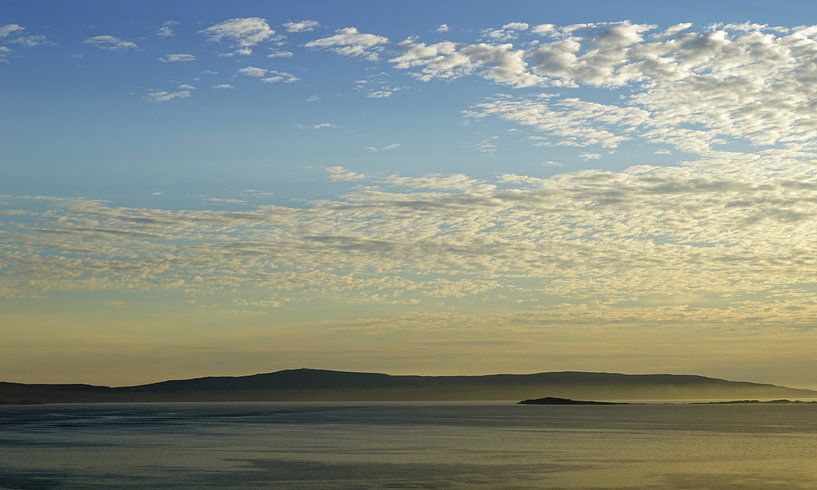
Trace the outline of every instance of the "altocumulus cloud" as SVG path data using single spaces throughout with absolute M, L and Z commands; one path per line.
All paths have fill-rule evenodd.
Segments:
M 48 43 L 46 36 L 41 34 L 34 34 L 28 33 L 24 27 L 18 24 L 6 24 L 0 26 L 0 63 L 8 63 L 8 57 L 13 51 L 12 47 L 33 48 Z
M 190 98 L 192 95 L 192 87 L 188 86 L 184 86 L 179 90 L 175 91 L 155 90 L 149 91 L 147 97 L 151 102 L 164 103 L 183 100 Z
M 263 83 L 271 84 L 272 83 L 293 83 L 301 79 L 291 73 L 266 69 L 258 67 L 250 66 L 238 69 L 238 73 L 245 76 L 258 79 Z
M 123 51 L 133 49 L 135 49 L 139 46 L 134 42 L 122 39 L 118 37 L 110 35 L 96 35 L 88 38 L 83 42 L 104 50 L 115 51 Z
M 226 42 L 237 50 L 229 54 L 248 55 L 252 53 L 252 47 L 270 39 L 275 35 L 275 31 L 271 28 L 265 19 L 257 17 L 252 17 L 248 18 L 238 18 L 230 19 L 208 27 L 200 32 L 206 35 L 209 41 L 216 43 Z
M 177 53 L 173 54 L 170 54 L 163 56 L 158 60 L 168 63 L 187 62 L 191 62 L 196 60 L 196 57 L 194 55 L 185 53 Z
M 319 22 L 312 20 L 303 20 L 299 21 L 294 21 L 286 22 L 284 26 L 288 32 L 306 32 L 311 31 L 320 26 Z
M 379 59 L 379 54 L 383 49 L 383 45 L 389 42 L 387 37 L 372 34 L 359 32 L 356 27 L 347 27 L 336 30 L 334 35 L 324 38 L 313 40 L 306 43 L 305 46 L 311 48 L 327 49 L 343 56 L 362 57 L 373 61 Z
M 490 182 L 460 174 L 372 177 L 341 167 L 326 168 L 330 180 L 354 186 L 344 197 L 316 201 L 305 207 L 265 206 L 235 210 L 172 210 L 113 206 L 104 202 L 78 199 L 41 199 L 42 211 L 32 211 L 24 219 L 4 215 L 0 271 L 8 295 L 42 295 L 50 292 L 95 289 L 179 289 L 192 297 L 215 293 L 239 301 L 245 288 L 262 290 L 271 302 L 292 302 L 294 298 L 330 294 L 339 301 L 401 303 L 463 299 L 474 296 L 521 299 L 535 305 L 542 295 L 563 298 L 564 304 L 539 311 L 540 318 L 586 321 L 688 322 L 737 325 L 750 320 L 756 328 L 812 326 L 817 310 L 809 287 L 817 270 L 817 176 L 811 163 L 796 152 L 778 150 L 759 154 L 722 152 L 679 167 L 635 166 L 619 172 L 601 171 L 568 172 L 545 178 L 506 174 Z M 3 209 L 18 209 L 28 198 L 4 198 Z M 775 302 L 766 300 L 770 291 L 775 291 Z
M 476 76 L 514 88 L 539 87 L 549 90 L 537 97 L 499 97 L 476 106 L 469 116 L 491 115 L 537 129 L 555 138 L 553 144 L 575 146 L 599 146 L 613 150 L 623 141 L 636 137 L 702 156 L 717 150 L 717 146 L 734 139 L 762 148 L 778 145 L 808 149 L 817 141 L 817 129 L 811 122 L 812 102 L 817 96 L 811 67 L 817 62 L 817 26 L 779 27 L 755 24 L 717 24 L 698 31 L 689 22 L 660 29 L 656 26 L 627 21 L 559 26 L 545 24 L 531 27 L 521 21 L 483 32 L 485 42 L 463 43 L 444 41 L 428 44 L 412 37 L 397 44 L 402 53 L 389 60 L 397 70 L 406 70 L 421 81 Z M 587 86 L 613 91 L 627 88 L 618 103 L 601 103 L 559 95 L 560 88 Z M 508 41 L 524 34 L 530 39 L 516 47 Z

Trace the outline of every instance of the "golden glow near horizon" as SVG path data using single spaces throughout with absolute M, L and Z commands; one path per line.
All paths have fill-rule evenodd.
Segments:
M 417 374 L 589 370 L 690 373 L 817 388 L 817 165 L 815 116 L 817 27 L 777 28 L 747 24 L 694 29 L 685 24 L 661 27 L 626 22 L 579 26 L 536 26 L 537 41 L 515 48 L 506 41 L 536 30 L 527 24 L 507 25 L 468 43 L 424 42 L 414 37 L 393 45 L 395 52 L 386 57 L 388 38 L 348 29 L 311 36 L 310 56 L 353 58 L 355 63 L 375 63 L 421 88 L 441 80 L 489 84 L 460 111 L 463 124 L 494 124 L 506 135 L 527 131 L 525 142 L 545 162 L 539 173 L 497 165 L 492 177 L 460 172 L 415 172 L 409 167 L 360 168 L 326 157 L 316 182 L 334 189 L 331 194 L 295 202 L 274 201 L 258 190 L 192 207 L 117 203 L 104 199 L 21 194 L 0 194 L 0 378 L 15 381 L 63 381 L 123 384 L 209 374 L 243 374 L 301 366 Z M 268 84 L 297 84 L 295 75 L 246 66 L 236 75 Z M 583 162 L 599 162 L 599 169 L 564 167 L 546 155 L 568 148 Z M 408 145 L 383 142 L 365 148 L 368 154 L 393 155 Z M 478 151 L 497 154 L 498 134 L 480 141 Z M 313 123 L 294 131 L 332 130 L 331 123 Z M 618 157 L 629 144 L 650 150 Z M 387 98 L 382 92 L 366 92 L 366 99 Z

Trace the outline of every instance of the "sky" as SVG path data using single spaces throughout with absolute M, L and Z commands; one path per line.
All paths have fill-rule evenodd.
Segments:
M 236 375 L 303 367 L 413 374 L 483 374 L 571 370 L 695 374 L 817 388 L 817 13 L 810 2 L 540 2 L 153 1 L 145 2 L 3 0 L 0 17 L 0 380 L 26 382 L 79 382 L 118 385 L 209 375 Z

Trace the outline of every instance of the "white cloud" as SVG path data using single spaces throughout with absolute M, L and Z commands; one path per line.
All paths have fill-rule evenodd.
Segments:
M 602 158 L 602 155 L 599 153 L 585 152 L 583 152 L 578 155 L 581 159 L 585 161 L 598 160 Z
M 0 25 L 0 39 L 6 38 L 16 33 L 21 33 L 25 30 L 23 27 L 17 24 L 7 24 L 5 25 Z
M 191 62 L 196 60 L 196 57 L 194 55 L 185 53 L 176 53 L 174 54 L 169 54 L 159 58 L 159 60 L 166 63 L 185 62 Z
M 440 33 L 447 33 L 449 30 L 449 26 L 446 24 L 440 24 L 436 29 L 437 32 Z
M 136 43 L 113 36 L 109 35 L 97 35 L 86 39 L 83 43 L 92 45 L 100 49 L 115 51 L 122 51 L 131 49 L 135 49 L 138 47 Z
M 552 35 L 558 32 L 556 28 L 553 24 L 540 24 L 532 27 L 530 31 L 538 35 L 547 36 Z
M 582 133 L 573 138 L 556 128 L 557 144 L 585 144 L 594 139 L 604 140 L 607 148 L 615 147 L 620 141 L 637 137 L 656 144 L 669 145 L 685 152 L 703 155 L 717 150 L 719 145 L 735 140 L 760 148 L 781 145 L 806 149 L 817 143 L 817 128 L 812 123 L 812 100 L 817 97 L 817 84 L 812 83 L 811 67 L 817 62 L 817 28 L 806 26 L 790 28 L 750 24 L 718 24 L 696 32 L 689 23 L 679 24 L 658 31 L 655 25 L 624 22 L 590 23 L 563 26 L 537 25 L 527 30 L 552 38 L 545 41 L 536 40 L 518 49 L 507 43 L 459 44 L 447 41 L 428 45 L 412 37 L 399 44 L 402 54 L 390 60 L 397 69 L 410 70 L 419 80 L 450 79 L 475 75 L 499 84 L 519 88 L 538 86 L 554 88 L 588 86 L 612 90 L 629 87 L 612 113 L 604 116 L 591 109 L 589 119 L 584 108 L 560 110 L 569 101 L 552 92 L 545 112 L 556 110 L 556 119 L 581 125 Z M 637 133 L 633 127 L 614 128 L 622 110 L 647 115 Z M 503 113 L 510 120 L 531 120 L 530 111 L 517 114 Z M 498 30 L 518 33 L 525 25 L 512 23 Z M 600 124 L 602 132 L 592 136 Z
M 379 90 L 374 90 L 366 93 L 366 97 L 376 99 L 387 98 L 394 94 L 394 90 L 384 89 Z
M 219 58 L 220 57 L 228 58 L 238 56 L 250 56 L 253 52 L 252 48 L 248 47 L 241 47 L 243 48 L 238 48 L 232 51 L 224 52 L 218 54 Z
M 321 97 L 318 95 L 313 95 L 308 97 L 304 100 L 307 102 L 316 102 L 321 100 Z
M 47 39 L 45 35 L 37 34 L 18 36 L 9 41 L 14 44 L 29 48 L 35 47 L 48 43 Z
M 542 141 L 541 146 L 572 146 L 583 147 L 596 145 L 609 149 L 617 148 L 622 142 L 636 137 L 635 132 L 649 121 L 649 113 L 641 108 L 601 104 L 573 98 L 555 99 L 551 96 L 543 95 L 535 98 L 523 98 L 499 97 L 493 100 L 477 104 L 465 113 L 467 117 L 478 119 L 493 116 L 529 127 L 556 137 L 553 141 Z
M 238 70 L 238 73 L 250 77 L 259 78 L 262 83 L 293 83 L 301 79 L 290 73 L 251 66 L 245 67 Z
M 189 89 L 183 89 L 181 90 L 175 91 L 153 90 L 148 93 L 147 97 L 150 101 L 158 103 L 164 103 L 184 100 L 190 98 L 193 92 Z
M 500 138 L 497 136 L 491 136 L 482 140 L 475 145 L 476 150 L 482 153 L 492 153 L 496 151 L 496 146 L 495 142 Z
M 485 39 L 492 41 L 507 41 L 516 38 L 520 32 L 527 31 L 529 27 L 529 24 L 522 22 L 512 22 L 502 26 L 500 29 L 485 29 L 482 34 Z
M 300 78 L 292 74 L 287 72 L 277 71 L 269 71 L 267 75 L 263 78 L 261 80 L 262 83 L 285 83 L 287 84 L 296 82 L 300 80 Z
M 327 49 L 343 56 L 362 57 L 372 60 L 377 60 L 384 44 L 388 43 L 388 38 L 377 35 L 359 32 L 356 27 L 347 27 L 336 30 L 334 35 L 324 38 L 313 40 L 306 43 L 305 46 L 309 48 Z
M 365 174 L 358 173 L 341 166 L 331 166 L 326 168 L 326 170 L 328 177 L 331 181 L 338 182 L 357 181 L 365 178 Z
M 227 83 L 221 83 L 219 84 L 215 84 L 211 86 L 211 88 L 221 90 L 230 90 L 236 88 L 232 85 Z
M 247 202 L 246 200 L 231 198 L 225 198 L 209 197 L 206 201 L 218 204 L 246 204 Z
M 311 31 L 320 26 L 319 22 L 312 20 L 303 20 L 297 21 L 285 22 L 284 26 L 288 32 L 306 32 Z
M 48 43 L 46 36 L 39 34 L 27 34 L 23 26 L 16 24 L 7 24 L 5 25 L 0 25 L 0 41 L 9 44 L 19 46 L 26 48 L 33 48 Z M 8 46 L 0 45 L 0 63 L 8 63 L 7 57 L 13 50 Z
M 367 152 L 379 152 L 390 151 L 394 150 L 399 149 L 401 145 L 398 143 L 394 143 L 379 147 L 366 147 Z
M 356 303 L 406 303 L 427 300 L 445 302 L 469 295 L 492 301 L 522 300 L 529 305 L 505 325 L 514 329 L 610 325 L 724 326 L 761 331 L 794 332 L 813 327 L 817 311 L 812 288 L 816 260 L 810 252 L 817 238 L 817 179 L 812 156 L 804 160 L 781 149 L 763 153 L 724 153 L 676 167 L 634 166 L 619 172 L 593 171 L 564 172 L 547 178 L 505 174 L 490 182 L 459 174 L 370 177 L 342 167 L 326 168 L 329 180 L 359 184 L 342 195 L 294 206 L 266 205 L 235 211 L 218 208 L 189 210 L 124 207 L 94 200 L 39 198 L 25 221 L 8 221 L 0 259 L 1 295 L 47 295 L 53 291 L 112 290 L 174 290 L 194 298 L 216 294 L 225 301 L 247 299 L 248 292 L 262 291 L 269 301 L 297 301 L 330 295 L 334 301 Z M 4 198 L 0 207 L 19 210 L 28 198 Z M 488 325 L 498 329 L 503 323 L 492 317 Z
M 267 56 L 269 58 L 289 58 L 293 57 L 294 53 L 290 51 L 282 50 L 278 50 L 274 49 L 269 52 Z
M 257 17 L 251 17 L 249 18 L 236 18 L 227 20 L 211 26 L 201 31 L 206 35 L 209 41 L 218 43 L 225 42 L 234 47 L 237 50 L 231 53 L 226 53 L 226 55 L 249 55 L 252 51 L 252 47 L 270 39 L 275 35 L 275 31 L 269 26 L 265 19 Z
M 398 44 L 404 54 L 389 60 L 398 69 L 421 69 L 413 75 L 423 81 L 429 81 L 436 78 L 453 79 L 477 73 L 486 79 L 502 84 L 517 87 L 528 87 L 540 84 L 541 78 L 529 72 L 524 50 L 514 50 L 512 44 L 495 45 L 483 43 L 460 46 L 448 41 L 427 45 L 410 38 Z
M 268 72 L 269 70 L 259 67 L 249 66 L 238 69 L 238 73 L 246 76 L 258 78 L 264 77 Z
M 175 27 L 181 24 L 177 21 L 173 20 L 168 20 L 163 23 L 157 30 L 156 35 L 164 38 L 171 37 L 175 36 L 174 27 Z

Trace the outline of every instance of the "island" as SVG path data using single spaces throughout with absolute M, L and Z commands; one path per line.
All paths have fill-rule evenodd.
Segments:
M 583 400 L 574 400 L 565 398 L 553 397 L 542 397 L 544 398 L 522 400 L 516 404 L 535 405 L 622 405 L 627 403 L 617 402 L 589 401 Z

